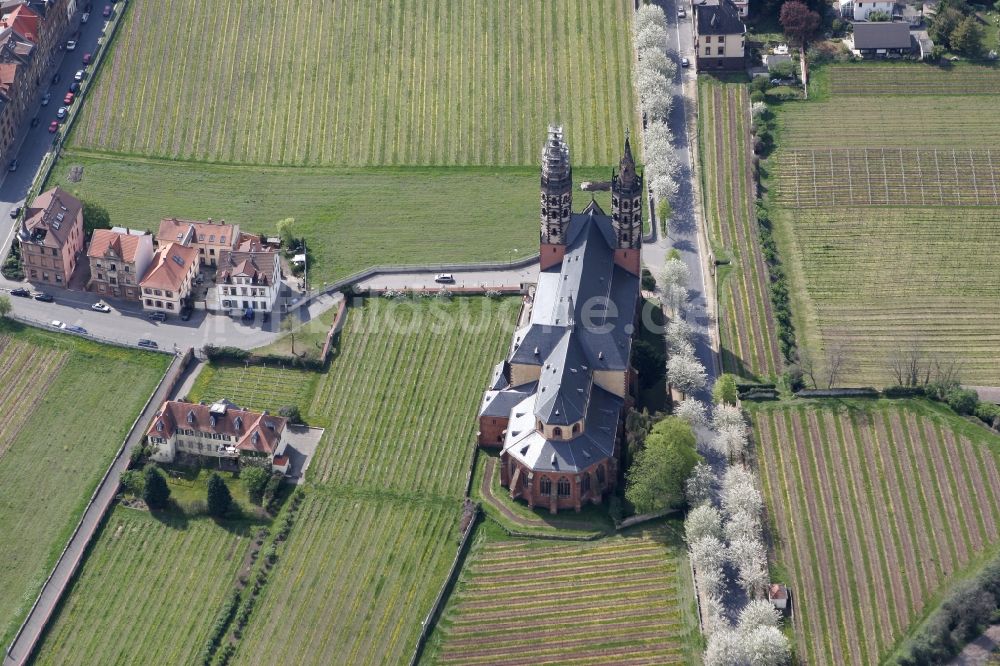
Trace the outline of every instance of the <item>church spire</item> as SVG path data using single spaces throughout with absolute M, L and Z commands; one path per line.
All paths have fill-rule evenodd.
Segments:
M 556 248 L 545 254 L 543 246 L 565 247 L 567 233 L 571 216 L 572 196 L 572 169 L 570 164 L 569 149 L 563 137 L 563 127 L 554 125 L 549 125 L 547 139 L 543 148 L 541 170 L 540 243 L 543 247 L 543 254 L 551 255 L 552 261 L 561 261 L 562 253 Z M 543 271 L 547 261 L 543 258 Z
M 623 154 L 620 160 L 618 172 L 612 172 L 612 225 L 614 229 L 617 243 L 616 257 L 621 254 L 620 260 L 622 265 L 635 274 L 639 273 L 639 255 L 638 251 L 641 246 L 642 226 L 642 202 L 643 176 L 636 171 L 635 163 L 631 148 L 629 130 L 626 131 Z

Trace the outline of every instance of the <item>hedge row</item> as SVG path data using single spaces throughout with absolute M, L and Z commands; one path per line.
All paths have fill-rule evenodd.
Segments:
M 779 345 L 786 362 L 790 364 L 795 363 L 796 353 L 796 339 L 790 304 L 790 297 L 787 281 L 773 235 L 772 224 L 769 213 L 759 200 L 755 209 L 763 254 L 768 264 L 771 279 L 770 294 L 778 330 Z
M 225 362 L 242 363 L 248 363 L 254 365 L 273 364 L 271 365 L 287 364 L 293 367 L 308 370 L 321 371 L 325 369 L 326 360 L 312 359 L 293 356 L 284 356 L 265 354 L 254 354 L 249 351 L 237 347 L 225 346 L 220 347 L 208 344 L 204 346 L 202 350 L 208 360 L 213 363 Z

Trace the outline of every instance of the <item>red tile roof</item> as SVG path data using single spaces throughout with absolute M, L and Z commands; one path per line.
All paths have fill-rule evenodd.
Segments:
M 242 451 L 253 451 L 271 456 L 279 444 L 281 435 L 288 423 L 285 418 L 242 409 L 230 403 L 220 402 L 225 410 L 218 410 L 216 405 L 206 405 L 167 400 L 158 412 L 146 435 L 170 438 L 179 428 L 229 436 L 236 447 Z
M 82 227 L 82 203 L 57 186 L 37 196 L 30 204 L 25 212 L 25 226 L 31 237 L 31 242 L 47 247 L 61 248 L 66 242 L 74 226 L 78 224 Z
M 787 599 L 788 594 L 787 589 L 784 585 L 776 583 L 771 583 L 769 590 L 769 600 L 778 600 Z
M 166 218 L 161 221 L 156 237 L 159 244 L 170 242 L 184 242 L 191 234 L 189 242 L 205 242 L 213 244 L 220 244 L 235 247 L 240 237 L 239 225 L 227 224 L 223 222 L 218 222 L 185 220 L 174 218 Z M 200 236 L 205 236 L 206 241 L 199 241 Z M 214 236 L 215 240 L 208 240 Z
M 178 243 L 168 243 L 156 252 L 145 275 L 140 282 L 139 286 L 174 291 L 180 291 L 192 265 L 197 266 L 198 262 L 198 252 L 196 248 L 184 246 Z
M 98 229 L 94 231 L 88 251 L 88 257 L 95 258 L 104 258 L 110 250 L 115 256 L 128 263 L 134 263 L 136 251 L 140 245 L 140 240 L 144 237 L 131 234 L 117 232 L 107 229 Z
M 0 27 L 9 27 L 27 39 L 37 43 L 39 26 L 41 22 L 41 16 L 26 4 L 22 4 L 13 9 L 12 11 L 0 17 Z

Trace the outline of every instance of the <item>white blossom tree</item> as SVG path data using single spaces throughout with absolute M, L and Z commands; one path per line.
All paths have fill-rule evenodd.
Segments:
M 721 512 L 710 504 L 702 504 L 689 512 L 685 520 L 685 540 L 689 543 L 694 543 L 707 536 L 711 536 L 721 540 L 723 533 Z
M 741 458 L 748 446 L 748 440 L 745 433 L 739 429 L 727 427 L 717 431 L 712 443 L 714 449 L 726 456 L 731 463 Z
M 753 514 L 740 511 L 728 517 L 724 529 L 726 538 L 731 544 L 739 539 L 752 539 L 758 542 L 761 531 L 761 525 L 759 517 Z
M 720 404 L 715 407 L 713 411 L 712 422 L 713 429 L 720 430 L 728 428 L 734 429 L 747 435 L 748 427 L 742 411 L 738 406 L 727 404 Z
M 755 560 L 745 563 L 745 566 L 739 568 L 737 579 L 738 584 L 744 589 L 748 596 L 752 598 L 761 596 L 769 582 L 769 574 L 765 558 L 759 560 Z
M 640 51 L 639 56 L 639 68 L 649 68 L 659 72 L 669 79 L 673 78 L 676 73 L 676 63 L 667 56 L 662 48 L 648 48 Z
M 664 264 L 661 274 L 661 284 L 666 285 L 674 285 L 682 287 L 686 289 L 690 279 L 690 269 L 681 259 L 668 259 Z
M 686 320 L 674 317 L 670 319 L 665 328 L 665 334 L 667 341 L 668 349 L 684 342 L 689 342 L 693 333 L 693 328 Z
M 653 48 L 665 49 L 667 42 L 667 31 L 662 25 L 652 22 L 641 26 L 637 30 L 635 36 L 635 47 L 640 52 L 646 49 Z
M 769 626 L 760 626 L 750 631 L 740 633 L 743 640 L 746 662 L 751 666 L 783 666 L 791 662 L 791 651 L 788 639 L 777 627 Z
M 685 394 L 690 394 L 703 389 L 706 385 L 707 381 L 706 371 L 700 362 L 691 356 L 682 356 L 676 355 L 669 358 L 667 362 L 667 373 L 668 381 L 676 388 Z
M 740 465 L 731 465 L 727 470 L 722 480 L 721 497 L 722 506 L 727 516 L 731 516 L 738 512 L 744 511 L 754 515 L 760 515 L 763 505 L 762 497 L 755 486 L 752 474 Z
M 741 666 L 747 663 L 747 657 L 743 637 L 733 629 L 724 629 L 713 632 L 709 638 L 707 648 L 704 654 L 703 662 L 705 666 Z
M 764 626 L 777 627 L 781 619 L 781 614 L 768 600 L 758 599 L 753 599 L 741 610 L 738 620 L 738 630 L 742 633 L 746 633 L 758 627 Z
M 685 493 L 688 503 L 692 506 L 698 506 L 710 502 L 714 495 L 718 480 L 715 474 L 709 466 L 703 462 L 699 462 L 695 466 L 686 482 Z
M 674 411 L 674 415 L 685 420 L 693 427 L 706 425 L 706 406 L 700 401 L 691 397 L 687 397 L 678 404 Z
M 726 548 L 719 538 L 709 535 L 694 541 L 689 544 L 691 559 L 697 571 L 707 571 L 721 570 L 726 561 Z
M 704 598 L 705 602 L 702 609 L 702 615 L 704 632 L 706 636 L 710 636 L 717 631 L 727 631 L 733 628 L 727 619 L 724 612 L 724 607 L 721 598 L 718 594 L 709 594 L 706 592 Z M 704 591 L 706 589 L 702 583 L 699 583 L 699 588 Z

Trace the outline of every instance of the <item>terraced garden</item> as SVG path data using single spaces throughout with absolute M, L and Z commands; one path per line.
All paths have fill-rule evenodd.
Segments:
M 830 66 L 824 70 L 832 94 L 826 99 L 784 104 L 777 110 L 778 149 L 766 164 L 776 239 L 790 276 L 798 342 L 823 367 L 831 350 L 843 349 L 847 357 L 840 384 L 883 386 L 894 382 L 888 361 L 894 354 L 916 352 L 928 364 L 958 362 L 963 383 L 995 386 L 1000 380 L 1000 316 L 991 305 L 1000 291 L 1000 281 L 985 241 L 1000 233 L 1000 136 L 995 119 L 1000 89 L 989 84 L 999 73 L 966 65 L 949 72 L 924 66 Z M 849 86 L 847 81 L 867 81 L 869 75 L 879 82 L 895 76 L 902 82 L 879 94 L 863 84 Z M 903 95 L 901 87 L 913 78 L 914 94 Z M 851 131 L 836 131 L 849 118 Z M 932 85 L 951 94 L 930 94 Z
M 225 398 L 246 409 L 266 410 L 276 414 L 283 406 L 298 406 L 302 409 L 311 400 L 313 388 L 318 380 L 318 374 L 280 366 L 229 364 L 210 364 L 203 369 L 188 396 L 189 400 L 212 402 Z
M 125 434 L 166 368 L 167 356 L 101 346 L 71 337 L 28 329 L 0 320 L 0 404 L 5 418 L 0 419 L 0 487 L 4 490 L 0 508 L 0 532 L 12 537 L 0 540 L 0 591 L 0 637 L 6 647 L 20 625 L 80 516 L 89 497 L 123 441 Z M 36 475 L 29 470 L 45 470 Z
M 222 528 L 206 517 L 186 520 L 162 516 L 155 518 L 145 512 L 116 506 L 108 518 L 46 636 L 34 664 L 88 663 L 93 664 L 132 663 L 196 664 L 219 608 L 234 583 L 236 574 L 248 551 L 249 533 Z
M 636 664 L 697 663 L 697 626 L 692 589 L 683 548 L 672 523 L 624 537 L 616 537 L 594 542 L 555 544 L 549 541 L 512 541 L 504 538 L 483 540 L 474 548 L 432 640 L 433 651 L 424 663 L 509 665 L 520 664 Z
M 712 242 L 731 257 L 733 263 L 720 287 L 720 330 L 722 341 L 724 370 L 750 379 L 771 377 L 780 374 L 782 363 L 769 293 L 770 278 L 761 250 L 754 209 L 754 188 L 749 126 L 749 101 L 745 85 L 722 84 L 708 77 L 701 77 L 699 84 L 699 130 L 705 212 Z
M 920 618 L 938 602 L 952 580 L 974 568 L 1000 541 L 1000 479 L 996 455 L 1000 440 L 931 403 L 904 401 L 830 404 L 762 405 L 752 408 L 764 490 L 767 497 L 778 565 L 788 576 L 796 602 L 795 627 L 799 652 L 810 663 L 867 664 L 880 662 Z

